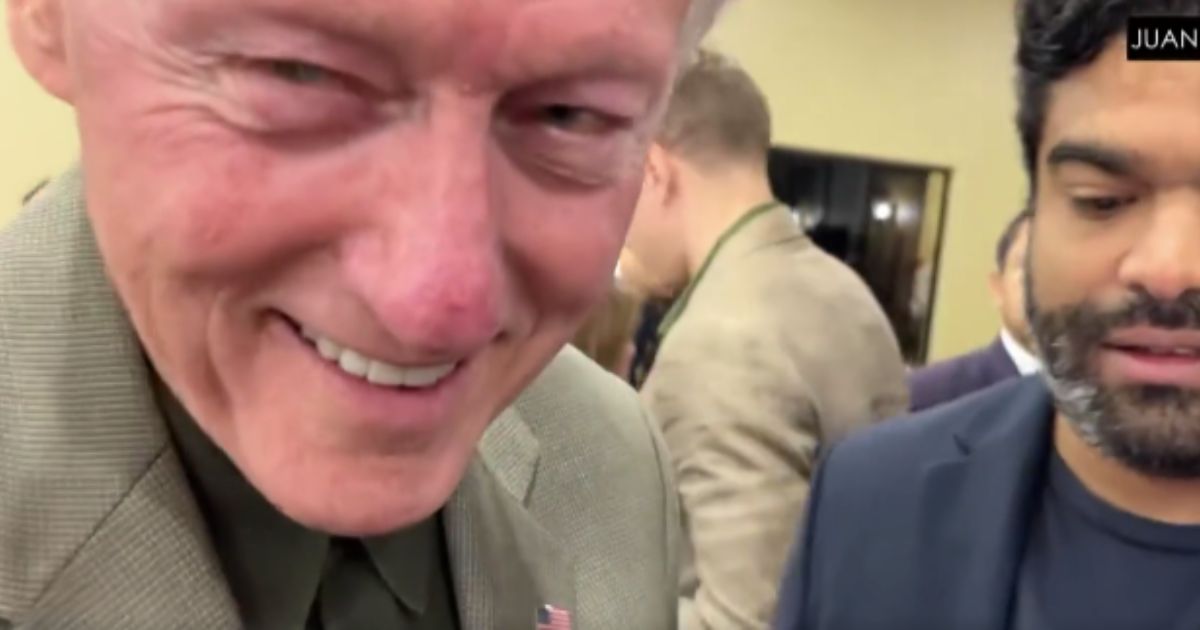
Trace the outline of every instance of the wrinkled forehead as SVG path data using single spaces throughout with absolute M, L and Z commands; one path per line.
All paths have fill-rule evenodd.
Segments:
M 268 26 L 318 30 L 390 54 L 405 56 L 424 72 L 435 73 L 455 68 L 487 68 L 500 72 L 524 72 L 530 66 L 558 66 L 582 56 L 629 73 L 655 72 L 673 64 L 679 55 L 692 0 L 66 0 L 77 7 L 88 6 L 88 19 L 114 26 L 113 21 L 133 21 L 125 26 L 143 27 L 171 42 L 190 39 L 233 37 L 248 30 Z M 449 50 L 454 54 L 422 55 L 429 52 Z

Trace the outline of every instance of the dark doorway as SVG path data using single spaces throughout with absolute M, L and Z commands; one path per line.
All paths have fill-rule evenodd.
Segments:
M 819 153 L 780 146 L 772 151 L 769 171 L 776 196 L 791 208 L 816 245 L 845 262 L 862 276 L 891 320 L 906 361 L 913 366 L 925 363 L 950 176 L 950 169 Z

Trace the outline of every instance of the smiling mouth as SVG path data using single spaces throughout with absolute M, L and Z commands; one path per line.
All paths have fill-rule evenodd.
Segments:
M 1121 339 L 1106 343 L 1102 347 L 1108 354 L 1102 355 L 1103 369 L 1118 383 L 1127 385 L 1180 387 L 1192 390 L 1200 389 L 1200 346 L 1194 345 L 1194 339 Z
M 285 320 L 297 335 L 322 358 L 345 374 L 368 384 L 381 387 L 424 390 L 433 388 L 453 374 L 462 361 L 420 366 L 399 366 L 367 355 L 344 346 L 308 326 L 304 326 L 285 316 Z
M 1129 354 L 1140 355 L 1150 358 L 1173 359 L 1200 359 L 1200 347 L 1188 346 L 1148 346 L 1125 344 L 1105 344 L 1108 349 Z

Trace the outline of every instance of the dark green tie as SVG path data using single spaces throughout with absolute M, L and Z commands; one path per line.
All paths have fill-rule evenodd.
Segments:
M 321 582 L 317 600 L 317 610 L 322 630 L 399 630 L 408 627 L 399 602 L 390 591 L 376 570 L 362 542 L 354 539 L 332 539 L 327 567 Z

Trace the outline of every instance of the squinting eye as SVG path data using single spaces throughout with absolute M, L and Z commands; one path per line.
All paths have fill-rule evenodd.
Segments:
M 333 78 L 332 73 L 318 66 L 299 61 L 283 59 L 285 60 L 271 60 L 266 63 L 266 69 L 273 75 L 282 80 L 299 85 L 310 85 L 322 83 Z
M 346 132 L 380 120 L 379 104 L 382 98 L 370 85 L 353 75 L 326 66 L 284 57 L 238 57 L 222 68 L 221 78 L 231 97 L 230 103 L 237 107 L 236 123 L 263 133 Z
M 620 122 L 611 117 L 586 108 L 560 104 L 555 104 L 541 108 L 539 115 L 541 122 L 564 132 L 581 135 L 599 135 L 611 130 Z

